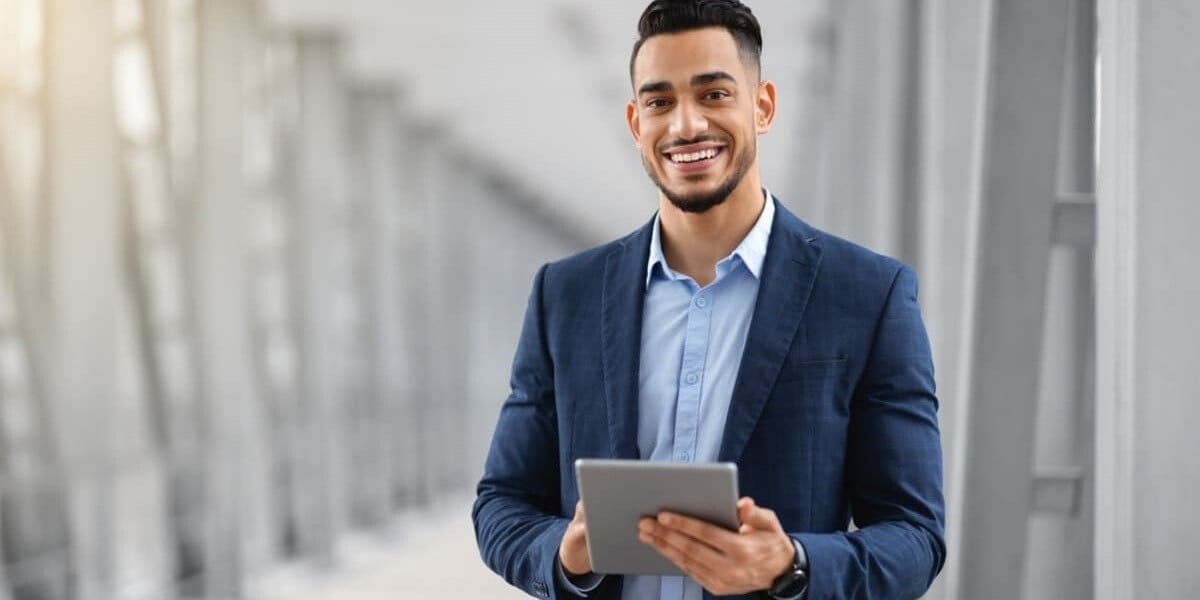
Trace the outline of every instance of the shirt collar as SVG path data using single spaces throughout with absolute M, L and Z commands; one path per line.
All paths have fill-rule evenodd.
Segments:
M 735 256 L 738 257 L 756 279 L 760 277 L 775 213 L 773 197 L 767 188 L 763 188 L 764 206 L 755 224 L 745 237 L 729 256 L 720 262 L 724 262 Z M 656 213 L 653 225 L 646 274 L 646 284 L 648 288 L 655 271 L 656 265 L 661 267 L 664 275 L 669 279 L 673 280 L 680 277 L 669 268 L 661 247 L 660 214 Z

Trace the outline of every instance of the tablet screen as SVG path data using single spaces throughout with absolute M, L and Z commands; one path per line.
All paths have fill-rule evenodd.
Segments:
M 642 574 L 681 575 L 681 571 L 655 550 L 638 539 L 638 522 L 643 517 L 653 517 L 663 509 L 701 519 L 734 531 L 738 529 L 737 506 L 737 469 L 734 463 L 673 463 L 630 460 L 580 459 L 575 462 L 577 480 L 585 509 L 589 552 L 594 572 L 605 574 Z

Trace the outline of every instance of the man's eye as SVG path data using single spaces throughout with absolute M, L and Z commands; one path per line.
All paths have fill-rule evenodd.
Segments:
M 664 107 L 668 105 L 668 101 L 664 99 L 652 99 L 646 102 L 646 106 L 649 108 L 660 108 Z
M 704 94 L 704 99 L 711 100 L 719 100 L 728 97 L 729 95 L 728 93 L 722 90 L 713 90 Z

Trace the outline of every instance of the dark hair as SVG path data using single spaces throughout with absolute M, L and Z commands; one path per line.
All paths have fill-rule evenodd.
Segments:
M 639 38 L 633 46 L 629 68 L 632 79 L 635 60 L 642 45 L 648 38 L 658 35 L 676 33 L 711 27 L 725 28 L 731 34 L 744 58 L 749 59 L 757 69 L 761 66 L 762 35 L 759 24 L 749 7 L 736 0 L 653 0 L 642 13 L 638 25 Z

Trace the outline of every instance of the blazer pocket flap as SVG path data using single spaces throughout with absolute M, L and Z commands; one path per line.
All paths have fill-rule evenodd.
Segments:
M 847 358 L 841 357 L 839 358 L 817 359 L 809 359 L 785 362 L 778 378 L 779 384 L 792 381 L 816 380 L 834 377 L 843 371 L 847 363 Z

